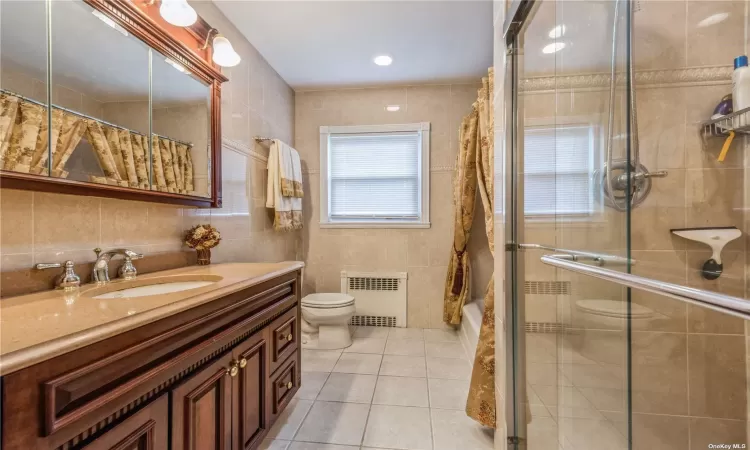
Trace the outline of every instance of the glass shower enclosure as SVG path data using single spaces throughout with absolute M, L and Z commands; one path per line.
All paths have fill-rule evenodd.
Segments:
M 732 59 L 746 53 L 749 6 L 746 1 L 523 0 L 510 3 L 506 18 L 505 116 L 506 314 L 508 335 L 507 410 L 509 448 L 540 450 L 636 449 L 697 450 L 712 448 L 747 448 L 750 444 L 748 378 L 750 351 L 750 259 L 747 255 L 750 229 L 750 157 L 747 138 L 750 110 L 713 112 L 731 90 Z

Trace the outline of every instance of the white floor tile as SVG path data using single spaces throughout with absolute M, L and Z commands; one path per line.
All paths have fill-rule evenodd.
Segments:
M 424 334 L 422 329 L 418 328 L 390 328 L 388 338 L 391 339 L 401 339 L 420 340 L 424 340 Z
M 448 358 L 466 359 L 467 357 L 462 344 L 458 342 L 426 342 L 425 346 L 426 348 L 427 356 L 431 357 Z
M 429 407 L 427 383 L 427 378 L 394 377 L 384 376 L 379 376 L 372 403 L 375 404 L 400 406 Z
M 458 332 L 439 329 L 424 329 L 424 340 L 428 342 L 459 342 L 460 340 Z
M 393 449 L 424 450 L 432 450 L 432 444 L 429 409 L 423 408 L 377 405 L 373 405 L 371 408 L 363 443 L 366 447 L 379 447 Z M 453 447 L 452 450 L 471 447 Z
M 341 350 L 312 350 L 304 349 L 302 352 L 302 370 L 313 372 L 331 372 L 336 363 L 341 355 Z
M 294 442 L 290 445 L 289 450 L 359 450 L 359 446 L 354 446 L 331 444 L 309 443 L 305 442 Z
M 425 357 L 417 356 L 383 355 L 383 358 L 379 374 L 389 376 L 426 377 L 426 366 Z
M 483 450 L 492 450 L 494 445 L 493 433 L 491 429 L 483 427 L 472 419 L 468 417 L 464 411 L 435 409 L 431 409 L 431 413 L 433 436 L 435 445 L 433 450 L 453 450 L 460 449 Z
M 332 372 L 343 373 L 366 374 L 377 376 L 382 359 L 382 355 L 369 354 L 345 353 L 341 355 Z
M 332 373 L 317 397 L 318 400 L 327 401 L 333 401 L 353 403 L 363 403 L 370 404 L 372 401 L 377 379 L 377 375 L 367 375 L 343 373 Z
M 355 337 L 352 342 L 352 345 L 344 350 L 345 353 L 356 353 L 379 354 L 383 354 L 386 343 L 386 339 L 370 338 L 357 338 Z
M 469 389 L 469 380 L 429 379 L 429 391 L 430 407 L 435 408 L 465 410 Z
M 299 428 L 303 420 L 313 404 L 312 401 L 306 400 L 292 399 L 288 405 L 278 418 L 276 422 L 269 432 L 267 437 L 272 438 L 288 440 L 292 439 Z
M 393 339 L 389 337 L 385 350 L 385 354 L 407 356 L 425 356 L 425 344 L 423 340 L 403 339 Z
M 426 357 L 427 373 L 428 378 L 457 379 L 470 379 L 471 373 L 471 366 L 467 360 L 444 358 L 438 358 Z
M 290 441 L 269 439 L 264 439 L 261 444 L 258 450 L 286 450 L 290 443 Z
M 389 332 L 389 327 L 372 327 L 362 326 L 358 327 L 354 334 L 354 338 L 370 338 L 387 339 Z
M 315 399 L 323 386 L 329 375 L 329 372 L 302 372 L 302 383 L 300 388 L 295 395 L 295 398 L 310 400 L 315 400 Z
M 369 405 L 360 404 L 329 402 L 316 401 L 295 437 L 295 441 L 302 441 L 322 443 L 328 443 L 359 446 L 361 442 L 368 416 Z

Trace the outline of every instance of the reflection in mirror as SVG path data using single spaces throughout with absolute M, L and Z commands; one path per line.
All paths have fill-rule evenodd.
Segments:
M 153 152 L 152 165 L 154 174 L 152 188 L 156 190 L 206 197 L 211 197 L 209 170 L 210 164 L 210 112 L 211 92 L 209 86 L 197 78 L 179 63 L 152 50 L 152 130 L 154 134 L 152 142 Z
M 51 36 L 53 44 L 51 54 L 52 126 L 52 176 L 68 179 L 142 189 L 149 189 L 149 177 L 147 164 L 149 123 L 149 68 L 150 48 L 100 12 L 78 1 L 51 2 Z
M 38 1 L 12 2 L 2 1 L 0 5 L 0 169 L 22 173 L 43 174 L 48 160 L 47 136 L 48 132 L 47 99 L 47 68 L 46 17 L 45 2 Z

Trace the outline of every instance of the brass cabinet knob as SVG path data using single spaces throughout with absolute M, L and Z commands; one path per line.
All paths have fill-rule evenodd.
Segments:
M 286 386 L 288 388 L 286 389 L 291 389 L 293 387 L 293 383 L 290 381 L 289 381 Z
M 230 377 L 236 377 L 239 372 L 239 367 L 237 362 L 233 361 L 230 365 L 230 366 L 226 371 L 226 373 L 230 375 Z
M 243 369 L 247 366 L 247 360 L 246 358 L 242 358 L 239 362 L 239 366 L 242 370 Z
M 288 341 L 292 341 L 293 339 L 293 333 L 292 335 L 291 333 L 287 335 L 286 340 Z

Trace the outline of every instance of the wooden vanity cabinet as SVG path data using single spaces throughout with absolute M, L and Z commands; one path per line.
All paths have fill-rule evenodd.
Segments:
M 252 450 L 258 448 L 268 431 L 300 386 L 300 271 L 294 271 L 252 287 L 5 376 L 2 380 L 2 450 Z

